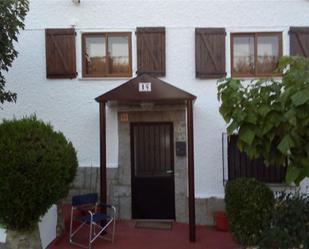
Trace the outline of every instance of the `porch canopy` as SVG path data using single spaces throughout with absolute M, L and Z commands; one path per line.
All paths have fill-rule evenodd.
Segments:
M 184 104 L 186 105 L 187 119 L 187 142 L 188 158 L 187 162 L 188 166 L 188 179 L 189 201 L 189 235 L 190 241 L 195 242 L 195 204 L 194 181 L 194 158 L 193 135 L 193 103 L 196 98 L 197 97 L 174 86 L 159 79 L 146 74 L 142 74 L 107 92 L 94 99 L 100 104 L 100 182 L 101 202 L 106 204 L 107 198 L 106 161 L 106 104 L 108 103 L 122 105 L 142 104 L 146 103 L 175 105 Z

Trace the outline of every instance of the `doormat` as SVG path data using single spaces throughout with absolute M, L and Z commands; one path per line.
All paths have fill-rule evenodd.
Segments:
M 135 228 L 148 229 L 152 229 L 167 230 L 171 230 L 172 228 L 172 222 L 170 221 L 136 221 L 135 226 Z

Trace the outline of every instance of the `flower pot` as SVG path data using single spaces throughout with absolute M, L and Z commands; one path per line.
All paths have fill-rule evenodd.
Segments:
M 216 229 L 220 231 L 228 231 L 228 222 L 226 213 L 221 211 L 218 211 L 214 213 L 214 217 Z

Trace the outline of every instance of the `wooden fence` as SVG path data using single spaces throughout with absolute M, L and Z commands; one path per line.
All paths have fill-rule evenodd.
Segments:
M 263 158 L 259 158 L 254 160 L 250 160 L 246 154 L 238 149 L 237 144 L 238 135 L 232 135 L 228 141 L 227 146 L 228 158 L 227 156 L 228 170 L 228 180 L 229 180 L 241 177 L 251 177 L 256 179 L 262 182 L 269 183 L 280 183 L 284 182 L 286 173 L 286 167 L 276 165 L 266 166 Z

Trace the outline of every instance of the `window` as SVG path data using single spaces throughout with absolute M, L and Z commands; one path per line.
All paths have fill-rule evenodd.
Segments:
M 132 75 L 131 62 L 131 33 L 86 33 L 82 35 L 82 49 L 83 71 L 83 77 L 129 77 Z
M 232 77 L 241 77 L 264 76 L 269 76 L 274 75 L 274 71 L 278 64 L 279 59 L 282 55 L 282 33 L 236 33 L 231 35 L 231 57 Z

